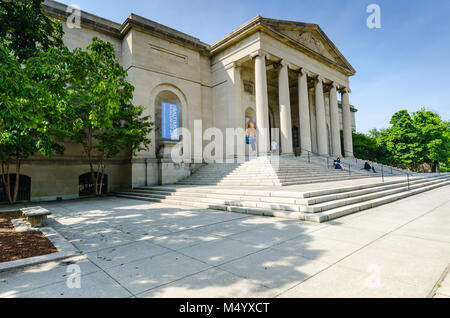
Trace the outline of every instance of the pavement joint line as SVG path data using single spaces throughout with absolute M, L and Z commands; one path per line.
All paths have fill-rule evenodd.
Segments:
M 135 295 L 141 295 L 150 291 L 182 280 L 196 275 L 207 271 L 213 269 L 217 269 L 228 273 L 236 277 L 244 279 L 248 279 L 247 277 L 241 276 L 225 269 L 220 267 L 227 264 L 249 256 L 263 251 L 269 249 L 270 248 L 264 248 L 256 252 L 253 252 L 247 255 L 236 258 L 227 262 L 216 265 L 208 263 L 204 261 L 183 253 L 179 251 L 168 248 L 173 252 L 180 254 L 191 259 L 202 263 L 209 266 L 209 267 L 205 269 L 195 273 L 187 275 L 183 277 L 167 283 L 157 286 L 145 291 L 141 292 Z M 259 283 L 259 285 L 264 287 L 270 289 L 269 287 L 263 284 Z M 196 246 L 200 244 L 194 245 Z
M 440 284 L 442 284 L 450 273 L 450 264 L 449 264 L 442 274 L 441 276 L 435 284 L 432 290 L 427 297 L 428 298 L 434 298 L 438 293 L 439 295 Z
M 190 274 L 175 280 L 153 287 L 147 290 L 145 290 L 136 294 L 135 297 L 140 297 L 138 296 L 148 292 L 177 282 L 187 278 L 192 277 L 199 274 L 203 273 L 214 268 L 214 266 L 211 266 L 207 268 L 198 272 Z
M 424 241 L 430 241 L 438 243 L 449 244 L 450 244 L 450 242 L 446 241 L 442 241 L 434 239 L 430 239 L 422 237 L 407 234 L 403 234 L 399 233 L 400 234 L 392 234 L 394 235 L 406 237 L 412 238 Z
M 432 213 L 441 207 L 446 205 L 450 200 L 437 206 L 423 214 L 392 230 L 386 233 L 374 240 L 368 243 L 360 248 L 345 256 L 341 259 L 313 275 L 310 276 L 300 283 L 287 289 L 274 297 L 274 298 L 278 298 L 283 294 L 299 286 L 309 280 L 328 270 L 339 263 L 348 258 L 352 256 L 376 242 L 388 236 L 394 232 L 415 221 L 427 215 Z
M 99 271 L 101 271 L 109 277 L 114 281 L 121 287 L 129 293 L 130 293 L 130 295 L 134 296 L 136 295 L 129 290 L 129 289 L 124 286 L 116 279 L 107 272 L 105 270 L 95 263 L 90 259 L 88 260 L 95 266 L 101 270 Z

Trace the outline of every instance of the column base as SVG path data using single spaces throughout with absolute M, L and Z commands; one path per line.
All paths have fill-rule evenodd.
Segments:
M 354 155 L 355 154 L 346 153 L 345 156 L 345 158 L 355 158 Z

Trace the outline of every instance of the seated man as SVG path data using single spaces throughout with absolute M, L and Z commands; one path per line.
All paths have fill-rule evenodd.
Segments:
M 333 164 L 334 168 L 337 170 L 343 170 L 344 172 L 344 168 L 342 164 L 341 163 L 341 162 L 340 158 L 336 158 L 338 159 L 334 161 Z
M 373 173 L 376 173 L 375 166 L 374 168 L 374 164 L 375 163 L 371 162 L 372 168 Z
M 372 164 L 367 160 L 365 164 L 364 169 L 365 170 L 369 172 L 370 172 L 371 169 L 375 174 L 376 172 L 376 171 L 374 167 L 373 162 Z
M 341 163 L 341 162 L 340 158 L 337 158 L 337 159 L 333 161 L 333 166 L 336 167 L 336 165 Z

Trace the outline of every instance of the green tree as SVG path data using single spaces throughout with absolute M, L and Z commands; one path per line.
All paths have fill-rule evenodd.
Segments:
M 21 62 L 31 57 L 37 56 L 39 52 L 44 52 L 51 48 L 58 47 L 63 47 L 63 31 L 61 23 L 46 16 L 42 9 L 43 0 L 12 1 L 0 0 L 0 40 L 12 53 Z
M 0 1 L 0 144 L 0 160 L 2 167 L 2 173 L 1 177 L 10 203 L 15 203 L 17 199 L 21 164 L 23 160 L 39 152 L 45 156 L 51 156 L 54 151 L 62 152 L 63 148 L 55 142 L 53 134 L 56 129 L 63 99 L 57 94 L 64 91 L 64 67 L 59 67 L 61 54 L 64 50 L 61 24 L 52 20 L 45 16 L 42 10 L 42 1 L 34 0 L 32 1 Z M 11 193 L 11 179 L 10 172 L 13 164 L 15 168 L 15 187 Z
M 379 149 L 376 138 L 360 133 L 354 133 L 353 136 L 354 155 L 358 158 L 367 159 L 377 161 L 379 161 Z
M 72 62 L 69 84 L 67 91 L 68 95 L 68 102 L 71 108 L 69 117 L 74 126 L 70 138 L 82 146 L 89 162 L 91 175 L 91 181 L 95 186 L 96 195 L 102 195 L 102 186 L 108 159 L 115 157 L 122 151 L 128 151 L 132 154 L 148 148 L 150 141 L 148 137 L 153 125 L 148 116 L 142 116 L 144 108 L 132 104 L 134 86 L 126 81 L 127 73 L 116 60 L 113 46 L 109 43 L 94 38 L 92 44 L 88 46 L 86 50 L 77 49 L 73 51 Z
M 418 147 L 420 147 L 416 139 L 417 133 L 412 123 L 411 115 L 405 109 L 394 114 L 390 122 L 392 126 L 381 133 L 380 138 L 381 143 L 385 145 L 388 152 L 388 156 L 387 160 L 396 164 L 407 164 L 409 165 L 422 161 L 418 156 Z
M 59 54 L 49 54 L 45 57 L 35 57 L 27 59 L 23 65 L 14 57 L 6 47 L 0 45 L 0 84 L 1 88 L 0 93 L 0 159 L 2 167 L 2 180 L 5 187 L 7 197 L 10 203 L 15 203 L 17 199 L 21 165 L 22 161 L 39 152 L 45 156 L 51 156 L 54 151 L 62 152 L 63 148 L 54 140 L 59 120 L 58 110 L 62 108 L 60 96 L 55 92 L 64 90 L 64 86 L 55 74 L 64 71 L 57 66 Z M 16 177 L 14 190 L 11 194 L 11 183 L 10 172 L 14 164 Z
M 441 120 L 438 115 L 430 111 L 426 111 L 425 109 L 421 109 L 420 111 L 413 113 L 412 119 L 412 123 L 417 133 L 415 142 L 421 145 L 415 148 L 419 153 L 417 157 L 421 158 L 423 163 L 431 164 L 433 167 L 433 172 L 437 171 L 440 162 L 447 163 L 450 156 L 450 145 L 449 132 L 447 124 Z
M 380 131 L 376 130 L 371 131 L 371 136 L 376 138 L 381 156 L 386 163 L 399 164 L 405 164 L 416 170 L 420 165 L 427 164 L 431 164 L 435 172 L 440 162 L 444 163 L 448 162 L 450 155 L 450 141 L 448 124 L 440 119 L 438 115 L 432 112 L 423 109 L 410 115 L 408 111 L 404 110 L 400 111 L 393 115 L 391 122 L 391 127 Z

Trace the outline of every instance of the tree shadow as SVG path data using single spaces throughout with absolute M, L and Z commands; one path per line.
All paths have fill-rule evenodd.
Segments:
M 275 296 L 322 270 L 326 264 L 318 259 L 326 251 L 314 248 L 312 233 L 322 226 L 298 221 L 271 218 L 184 207 L 172 207 L 156 203 L 110 197 L 75 201 L 47 203 L 41 205 L 53 213 L 48 223 L 78 247 L 82 247 L 90 260 L 137 296 L 162 297 L 242 297 Z M 33 274 L 26 268 L 12 274 L 0 273 L 0 294 L 19 298 L 26 285 L 35 287 L 38 296 L 40 287 L 66 279 L 63 275 L 51 275 L 56 268 L 64 268 L 64 261 L 52 266 L 43 265 L 32 267 Z M 119 259 L 109 267 L 91 255 L 106 252 Z M 15 286 L 9 277 L 27 275 L 28 283 Z M 1 282 L 8 279 L 9 287 Z

